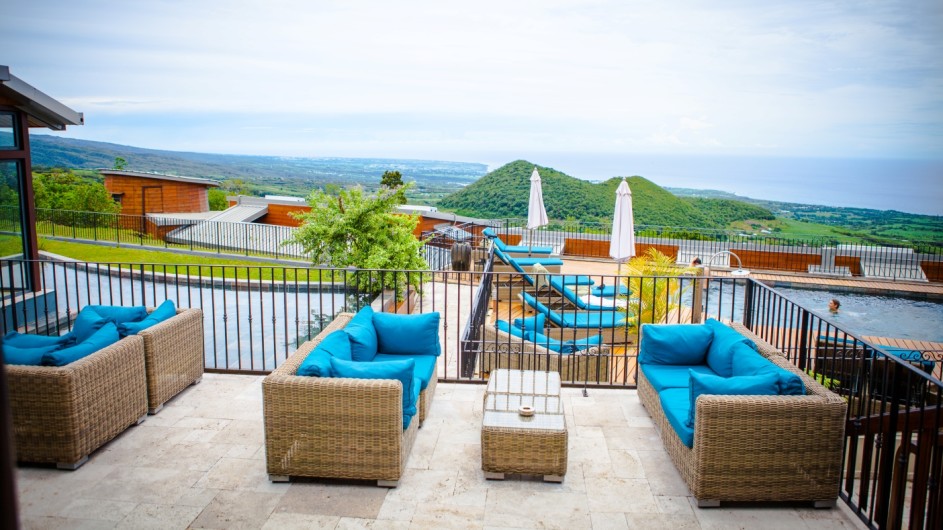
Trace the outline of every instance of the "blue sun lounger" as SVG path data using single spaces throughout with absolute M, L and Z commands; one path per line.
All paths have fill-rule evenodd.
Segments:
M 548 256 L 553 253 L 553 248 L 548 246 L 506 245 L 491 228 L 485 228 L 482 233 L 485 236 L 491 239 L 494 243 L 495 247 L 500 249 L 506 253 L 525 253 L 533 255 L 543 255 Z
M 593 286 L 590 292 L 594 295 L 599 297 L 612 298 L 616 296 L 616 285 L 612 284 L 608 285 Z M 627 286 L 619 284 L 618 294 L 622 296 L 627 296 L 631 293 Z
M 522 291 L 521 296 L 524 303 L 536 311 L 545 315 L 550 322 L 561 328 L 580 329 L 610 329 L 628 326 L 627 314 L 619 311 L 600 311 L 596 312 L 580 311 L 567 311 L 559 312 L 552 310 L 528 293 Z
M 620 308 L 619 300 L 615 298 L 604 298 L 596 296 L 591 297 L 590 300 L 585 300 L 572 291 L 564 282 L 564 277 L 560 276 L 550 276 L 548 282 L 552 290 L 564 298 L 570 305 L 574 306 L 578 309 L 586 311 L 614 311 Z M 623 305 L 624 308 L 624 301 L 621 301 Z
M 523 266 L 533 266 L 534 262 L 539 263 L 544 266 L 551 265 L 562 265 L 564 261 L 554 258 L 545 258 L 543 259 L 533 258 L 529 260 L 524 258 L 515 258 L 508 256 L 496 247 L 494 249 L 495 255 L 505 263 L 511 266 L 516 272 L 520 273 L 528 284 L 532 287 L 536 287 L 536 282 L 534 278 L 523 269 Z M 594 281 L 589 276 L 581 275 L 562 274 L 550 276 L 553 278 L 557 277 L 562 278 L 565 285 L 593 285 Z M 531 260 L 531 263 L 526 263 Z

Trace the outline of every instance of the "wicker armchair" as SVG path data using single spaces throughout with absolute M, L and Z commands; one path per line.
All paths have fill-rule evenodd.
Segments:
M 61 469 L 76 469 L 88 460 L 88 455 L 132 425 L 143 421 L 147 412 L 147 389 L 145 377 L 144 338 L 132 335 L 85 358 L 61 367 L 7 365 L 13 426 L 18 462 L 54 463 Z
M 144 340 L 148 401 L 148 412 L 155 415 L 166 402 L 191 384 L 199 383 L 202 379 L 204 367 L 204 340 L 203 313 L 201 309 L 177 309 L 177 315 L 165 321 L 150 327 L 138 333 Z
M 519 337 L 515 337 L 497 329 L 493 324 L 483 324 L 482 329 L 482 352 L 480 358 L 480 370 L 482 374 L 489 373 L 498 368 L 550 371 L 559 372 L 563 382 L 609 382 L 609 365 L 611 350 L 606 344 L 564 355 Z
M 661 406 L 659 397 L 641 370 L 638 374 L 638 391 L 640 400 L 657 424 L 666 449 L 700 506 L 716 506 L 721 501 L 812 501 L 819 507 L 834 505 L 838 495 L 847 403 L 842 398 L 822 386 L 786 360 L 780 352 L 739 324 L 731 324 L 733 328 L 756 343 L 761 354 L 775 364 L 800 376 L 806 388 L 806 396 L 737 396 L 705 395 L 698 398 L 693 448 L 686 447 L 669 423 Z
M 351 313 L 341 313 L 315 338 L 303 344 L 278 368 L 263 380 L 263 407 L 267 469 L 271 481 L 285 481 L 291 476 L 376 480 L 380 486 L 395 487 L 405 468 L 407 458 L 415 439 L 420 421 L 411 421 L 408 429 L 403 430 L 402 387 L 398 382 L 387 380 L 306 377 L 294 375 L 305 357 L 329 334 L 346 326 L 353 317 Z M 426 390 L 431 398 L 435 380 L 434 375 Z

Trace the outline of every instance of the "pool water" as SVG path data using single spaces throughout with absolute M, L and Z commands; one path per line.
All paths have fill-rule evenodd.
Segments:
M 888 337 L 938 342 L 943 343 L 943 303 L 939 302 L 877 295 L 780 287 L 774 287 L 775 290 L 832 323 L 856 335 Z M 834 298 L 841 302 L 840 312 L 833 314 L 828 310 L 829 301 Z

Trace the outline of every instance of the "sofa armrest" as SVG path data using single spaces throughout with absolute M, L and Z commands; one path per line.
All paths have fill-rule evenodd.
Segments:
M 7 366 L 18 460 L 32 462 L 70 463 L 80 460 L 145 415 L 147 410 L 143 338 L 131 335 L 82 359 L 61 367 L 29 366 Z
M 155 412 L 168 400 L 185 388 L 202 377 L 205 362 L 204 357 L 204 342 L 203 313 L 201 309 L 178 309 L 175 316 L 137 333 L 144 339 L 144 348 L 147 378 L 148 404 L 149 411 Z

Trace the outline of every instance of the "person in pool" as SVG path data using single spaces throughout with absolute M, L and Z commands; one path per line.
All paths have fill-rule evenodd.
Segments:
M 831 299 L 828 305 L 828 308 L 831 313 L 836 314 L 839 312 L 839 307 L 840 309 L 841 304 L 838 300 L 833 298 L 834 299 Z

